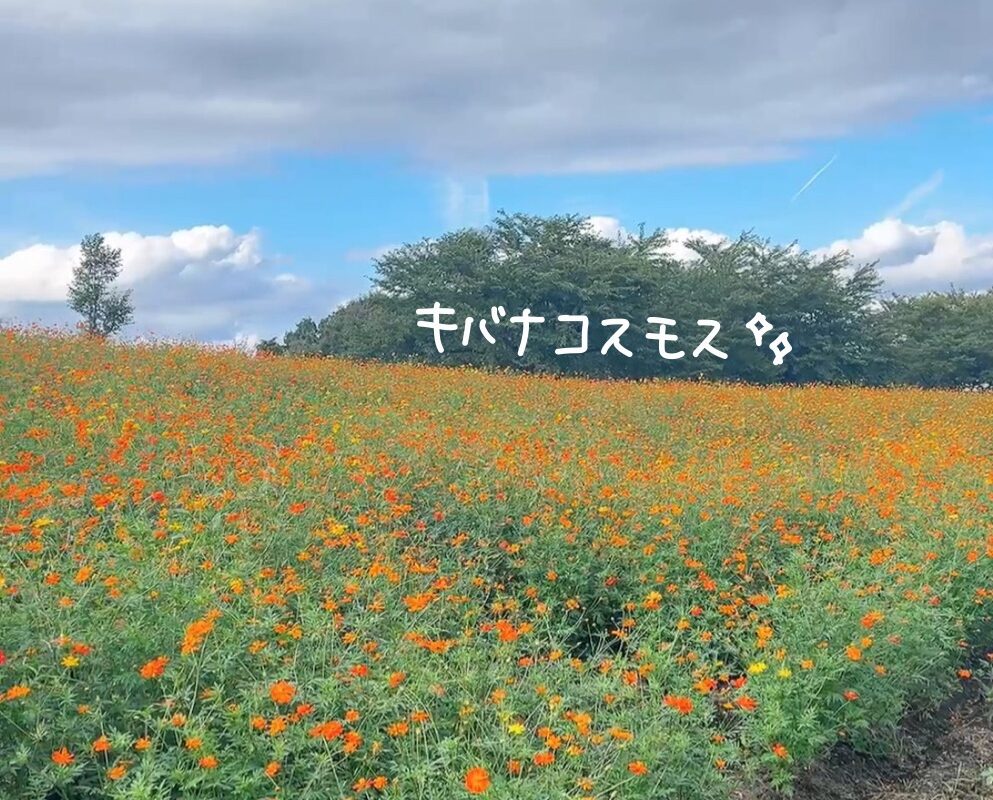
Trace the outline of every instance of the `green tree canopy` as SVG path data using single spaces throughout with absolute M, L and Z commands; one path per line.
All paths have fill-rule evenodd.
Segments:
M 436 239 L 406 244 L 377 259 L 373 292 L 340 307 L 322 321 L 304 320 L 284 338 L 283 352 L 383 359 L 413 359 L 439 363 L 632 378 L 667 376 L 772 382 L 881 383 L 904 382 L 944 386 L 989 380 L 993 295 L 933 295 L 923 298 L 879 299 L 880 280 L 873 264 L 856 265 L 849 254 L 818 256 L 793 244 L 778 246 L 747 231 L 736 240 L 687 242 L 692 258 L 674 258 L 664 231 L 640 231 L 611 240 L 596 233 L 584 218 L 574 215 L 544 217 L 500 213 L 488 227 L 453 231 Z M 446 352 L 438 355 L 430 332 L 418 327 L 416 311 L 437 302 L 457 312 L 443 321 L 457 323 L 460 329 L 442 334 Z M 671 331 L 680 337 L 668 349 L 686 352 L 681 360 L 664 360 L 646 334 L 659 329 L 646 321 L 652 315 L 677 321 Z M 467 346 L 461 344 L 465 317 L 488 317 L 492 306 L 508 311 L 501 324 L 488 323 L 496 344 L 487 343 L 474 325 Z M 589 319 L 589 344 L 585 354 L 555 355 L 555 349 L 579 343 L 579 325 L 556 322 L 559 315 L 586 315 Z M 603 326 L 600 321 L 619 318 L 631 322 L 622 340 L 633 356 L 600 349 L 616 328 Z M 532 326 L 525 355 L 517 356 L 521 330 L 508 319 L 526 308 L 547 322 Z M 719 321 L 722 328 L 712 343 L 729 357 L 691 354 L 711 330 L 699 320 Z M 767 342 L 786 330 L 793 350 L 781 366 L 774 365 Z M 759 311 L 775 326 L 759 348 L 745 324 Z
M 133 315 L 130 290 L 121 292 L 110 288 L 122 271 L 121 251 L 107 245 L 102 234 L 86 235 L 81 242 L 81 260 L 74 268 L 71 282 L 68 289 L 68 301 L 70 308 L 82 315 L 84 328 L 90 334 L 105 337 L 117 332 L 132 321 Z

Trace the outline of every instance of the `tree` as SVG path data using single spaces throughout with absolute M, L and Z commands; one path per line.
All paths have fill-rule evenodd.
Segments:
M 993 386 L 993 351 L 990 346 L 993 329 L 993 289 L 984 292 L 968 293 L 958 290 L 940 293 L 936 292 L 910 297 L 895 296 L 883 300 L 880 324 L 882 339 L 889 352 L 889 381 L 931 387 Z
M 489 227 L 462 230 L 396 248 L 377 260 L 375 285 L 371 294 L 340 308 L 315 326 L 307 319 L 285 338 L 287 349 L 358 358 L 440 361 L 432 341 L 415 327 L 416 309 L 438 302 L 457 311 L 453 321 L 484 315 L 495 305 L 556 321 L 558 315 L 585 315 L 590 319 L 588 352 L 557 358 L 554 350 L 575 345 L 577 329 L 562 325 L 532 326 L 525 355 L 517 356 L 521 330 L 507 323 L 489 326 L 495 342 L 486 342 L 472 327 L 465 347 L 453 333 L 442 363 L 628 378 L 659 376 L 773 382 L 863 382 L 875 352 L 875 317 L 871 306 L 879 281 L 872 265 L 855 269 L 848 254 L 822 258 L 791 245 L 780 248 L 747 232 L 733 242 L 686 241 L 693 258 L 673 258 L 664 231 L 645 231 L 611 240 L 599 235 L 578 215 L 539 216 L 500 213 Z M 646 341 L 648 316 L 676 317 L 679 340 L 692 351 L 709 329 L 698 327 L 697 320 L 714 319 L 723 323 L 717 345 L 729 353 L 728 359 L 686 357 L 678 361 L 664 361 Z M 780 331 L 787 330 L 797 355 L 776 368 L 767 349 L 757 347 L 745 325 L 757 311 L 765 314 Z M 630 358 L 611 348 L 605 356 L 600 351 L 613 330 L 599 325 L 599 319 L 629 319 L 625 342 L 638 344 Z
M 71 309 L 82 315 L 84 327 L 89 334 L 104 337 L 114 334 L 133 320 L 133 308 L 130 291 L 114 291 L 111 286 L 121 273 L 122 267 L 121 250 L 109 247 L 100 233 L 83 237 L 81 244 L 81 260 L 73 269 L 73 276 L 68 291 L 68 303 Z
M 284 340 L 285 352 L 290 355 L 316 355 L 318 351 L 318 333 L 317 324 L 309 317 L 299 321 L 295 330 L 286 334 Z
M 345 303 L 318 324 L 318 352 L 322 355 L 332 355 L 364 360 L 371 359 L 405 360 L 417 345 L 420 331 L 409 323 L 414 313 L 413 309 L 403 310 L 398 307 L 399 302 L 380 293 L 370 293 Z
M 320 322 L 306 320 L 286 336 L 282 350 L 352 358 L 427 362 L 623 378 L 666 377 L 771 382 L 881 385 L 908 384 L 932 387 L 987 387 L 993 384 L 993 292 L 952 291 L 911 297 L 880 298 L 881 280 L 874 264 L 857 264 L 849 252 L 824 257 L 793 244 L 781 246 L 747 232 L 734 240 L 682 242 L 691 255 L 675 258 L 662 230 L 610 239 L 598 236 L 581 216 L 569 215 L 543 217 L 500 213 L 489 226 L 455 231 L 398 247 L 376 260 L 373 291 L 342 306 Z M 461 345 L 464 319 L 485 316 L 493 305 L 554 320 L 560 315 L 588 315 L 588 352 L 557 357 L 554 350 L 576 343 L 576 327 L 549 324 L 532 326 L 525 355 L 517 356 L 521 330 L 505 321 L 488 327 L 494 341 L 485 341 L 471 324 L 466 345 Z M 729 357 L 664 360 L 645 341 L 647 316 L 675 318 L 679 344 L 670 349 L 692 350 L 706 332 L 695 321 L 713 319 L 723 323 L 716 344 Z M 437 354 L 432 338 L 416 327 L 416 310 L 437 302 L 456 311 L 448 320 L 461 325 L 447 337 L 445 355 Z M 775 326 L 766 341 L 787 330 L 793 350 L 782 365 L 775 365 L 766 346 L 758 347 L 746 323 L 759 311 Z M 597 321 L 612 317 L 631 321 L 623 339 L 634 351 L 631 357 L 600 349 L 609 334 Z
M 260 341 L 257 345 L 255 351 L 257 355 L 277 356 L 285 354 L 285 347 L 275 338 L 268 338 Z

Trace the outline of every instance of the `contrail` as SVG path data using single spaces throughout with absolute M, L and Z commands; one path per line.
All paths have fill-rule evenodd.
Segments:
M 837 152 L 832 158 L 817 171 L 813 175 L 796 193 L 791 199 L 791 203 L 793 202 L 809 188 L 834 162 L 838 157 Z

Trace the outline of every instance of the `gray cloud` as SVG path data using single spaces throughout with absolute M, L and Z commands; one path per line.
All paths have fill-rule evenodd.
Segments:
M 455 0 L 275 3 L 261 0 L 91 0 L 0 0 L 0 75 L 5 93 L 0 109 L 0 175 L 28 174 L 85 165 L 147 165 L 237 160 L 262 151 L 385 149 L 456 174 L 642 169 L 780 158 L 812 139 L 837 135 L 910 115 L 939 104 L 973 101 L 993 93 L 993 6 L 985 0 L 960 0 L 951 8 L 908 0 L 707 2 L 636 0 L 619 5 L 588 0 L 462 2 Z

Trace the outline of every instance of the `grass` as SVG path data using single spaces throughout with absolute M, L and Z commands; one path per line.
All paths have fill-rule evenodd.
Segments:
M 788 789 L 797 770 L 841 740 L 864 752 L 886 750 L 904 710 L 936 702 L 979 674 L 970 648 L 988 644 L 993 592 L 993 396 L 945 392 L 605 382 L 316 360 L 254 359 L 234 352 L 163 346 L 123 347 L 71 337 L 0 331 L 0 766 L 3 798 L 431 798 L 717 798 L 748 782 Z

